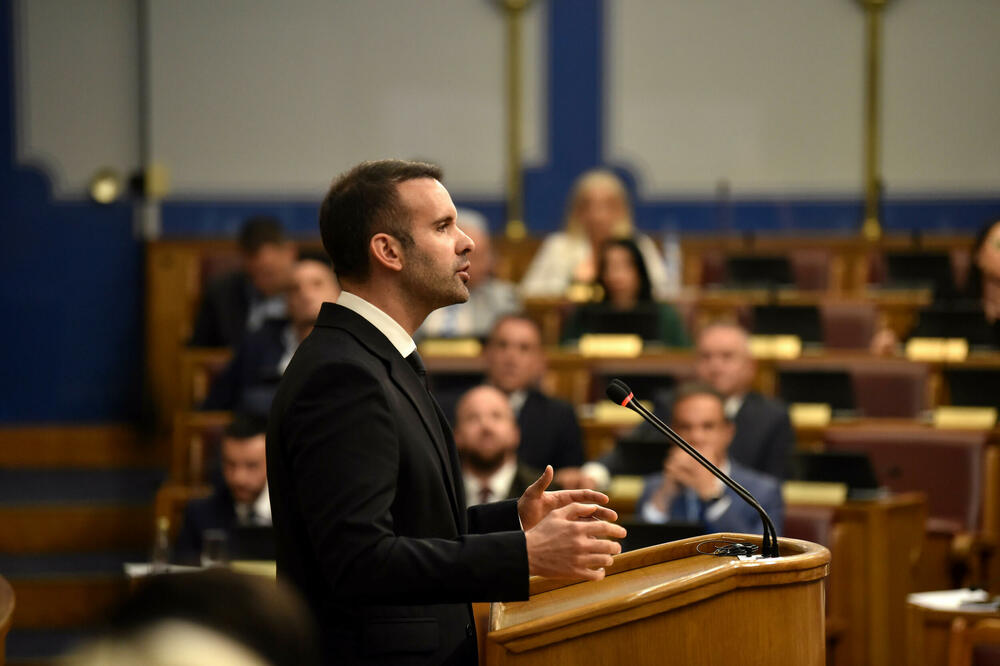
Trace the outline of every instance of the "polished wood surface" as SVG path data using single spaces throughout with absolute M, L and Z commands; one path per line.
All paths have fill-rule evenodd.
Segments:
M 124 424 L 103 424 L 48 425 L 28 426 L 0 426 L 0 468 L 31 468 L 57 466 L 68 466 L 89 468 L 143 466 L 159 465 L 163 462 L 162 451 L 142 439 L 134 427 Z
M 15 595 L 9 583 L 0 575 L 0 666 L 5 665 L 5 645 L 6 637 L 12 625 L 13 616 L 15 608 Z
M 781 539 L 782 558 L 749 560 L 700 554 L 698 549 L 708 552 L 717 539 L 761 540 L 758 536 L 719 534 L 683 540 L 619 555 L 603 581 L 578 583 L 532 578 L 530 601 L 493 604 L 487 641 L 487 664 L 598 663 L 662 663 L 665 657 L 675 663 L 719 663 L 738 654 L 741 664 L 770 664 L 779 663 L 822 664 L 824 659 L 823 588 L 831 553 L 821 546 L 791 539 Z
M 844 655 L 842 663 L 858 666 L 888 666 L 896 664 L 905 650 L 906 638 L 905 613 L 906 597 L 915 587 L 916 576 L 923 548 L 926 517 L 926 499 L 921 493 L 907 493 L 869 502 L 848 502 L 836 509 L 834 522 L 841 531 L 838 546 L 838 559 L 831 563 L 831 576 L 843 584 L 838 591 L 847 598 L 838 601 L 839 610 L 845 619 L 845 627 L 837 648 Z
M 911 601 L 906 604 L 907 640 L 907 666 L 949 666 L 948 656 L 953 622 L 957 619 L 964 619 L 971 625 L 982 619 L 991 619 L 1000 621 L 1000 612 L 949 611 L 930 608 L 919 603 Z
M 43 506 L 12 506 L 0 508 L 0 552 L 11 554 L 78 552 L 93 550 L 127 550 L 147 547 L 153 536 L 153 512 L 151 506 L 87 505 L 47 505 Z

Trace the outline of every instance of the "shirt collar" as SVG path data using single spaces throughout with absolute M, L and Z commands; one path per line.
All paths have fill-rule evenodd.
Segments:
M 416 348 L 414 341 L 404 328 L 390 316 L 380 309 L 364 299 L 347 291 L 342 291 L 337 300 L 337 304 L 353 311 L 364 318 L 381 332 L 397 350 L 403 358 L 409 356 Z
M 464 475 L 466 494 L 468 503 L 475 504 L 479 503 L 480 492 L 484 487 L 490 489 L 492 502 L 506 499 L 511 490 L 517 469 L 517 459 L 511 459 L 503 464 L 490 478 L 484 481 L 469 472 Z
M 250 511 L 251 506 L 253 507 L 256 523 L 260 525 L 267 525 L 271 524 L 271 508 L 269 498 L 269 490 L 266 482 L 264 488 L 253 503 L 235 503 L 235 510 L 240 521 L 245 521 Z

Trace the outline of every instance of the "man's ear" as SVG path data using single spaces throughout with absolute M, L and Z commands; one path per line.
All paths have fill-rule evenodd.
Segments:
M 401 247 L 400 241 L 388 233 L 378 233 L 371 237 L 369 245 L 369 250 L 375 262 L 389 270 L 398 272 L 402 270 L 403 266 Z

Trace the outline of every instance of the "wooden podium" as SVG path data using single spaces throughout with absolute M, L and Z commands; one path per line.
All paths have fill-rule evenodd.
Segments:
M 487 666 L 591 663 L 724 665 L 761 666 L 790 663 L 807 666 L 820 666 L 825 663 L 824 586 L 831 555 L 826 548 L 806 541 L 779 539 L 781 558 L 748 560 L 711 554 L 721 539 L 760 543 L 761 536 L 715 534 L 668 543 L 619 555 L 603 581 L 573 583 L 533 577 L 528 601 L 492 604 L 485 653 Z

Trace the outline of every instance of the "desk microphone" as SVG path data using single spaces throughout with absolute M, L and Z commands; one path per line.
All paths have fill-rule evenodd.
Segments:
M 776 530 L 772 521 L 760 504 L 748 491 L 708 460 L 699 452 L 635 399 L 633 393 L 625 383 L 615 378 L 608 386 L 606 392 L 608 398 L 614 402 L 630 409 L 638 414 L 647 422 L 696 460 L 757 511 L 762 520 L 763 528 L 761 555 L 766 558 L 779 557 L 779 553 Z

